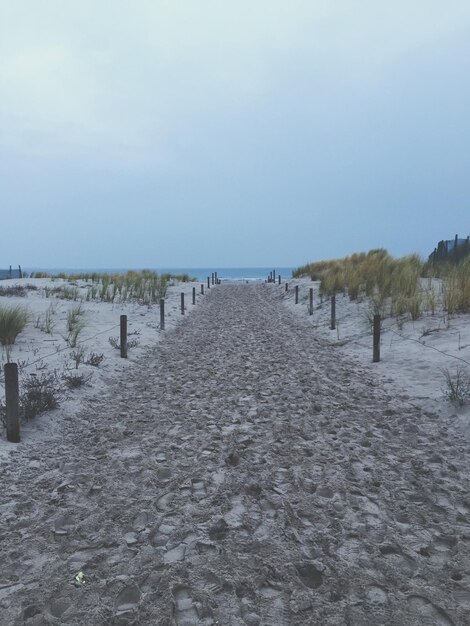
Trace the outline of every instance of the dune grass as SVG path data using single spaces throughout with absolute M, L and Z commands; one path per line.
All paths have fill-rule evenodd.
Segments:
M 6 351 L 7 360 L 9 363 L 11 352 L 11 347 L 15 342 L 17 337 L 25 327 L 29 319 L 29 314 L 27 309 L 22 306 L 16 306 L 8 307 L 0 305 L 0 342 Z
M 417 255 L 411 255 L 400 258 L 394 258 L 384 249 L 377 249 L 364 253 L 357 253 L 345 258 L 308 264 L 294 271 L 293 277 L 309 276 L 314 280 L 320 280 L 320 294 L 328 296 L 341 292 L 347 293 L 352 301 L 364 296 L 370 297 L 374 312 L 383 316 L 409 314 L 412 319 L 416 319 L 421 315 L 422 301 L 422 295 L 420 289 L 420 279 L 423 269 L 423 263 Z

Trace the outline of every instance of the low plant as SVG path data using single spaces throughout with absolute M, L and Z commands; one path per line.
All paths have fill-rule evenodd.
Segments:
M 97 367 L 101 364 L 104 359 L 104 355 L 97 353 L 91 352 L 88 356 L 85 361 L 86 364 L 92 366 Z
M 67 314 L 67 334 L 66 339 L 67 343 L 71 348 L 75 348 L 77 344 L 78 338 L 80 334 L 85 327 L 85 323 L 83 319 L 84 312 L 80 304 L 69 310 Z
M 120 350 L 120 341 L 118 337 L 109 337 L 108 341 L 113 348 Z M 127 348 L 130 349 L 137 347 L 140 343 L 140 340 L 136 337 L 132 339 L 128 339 L 127 344 Z
M 22 390 L 20 394 L 20 408 L 23 415 L 26 419 L 30 419 L 44 412 L 54 409 L 58 406 L 58 386 L 56 376 L 50 373 L 44 373 L 40 375 L 31 374 L 25 379 L 22 385 Z
M 89 384 L 92 378 L 92 373 L 85 374 L 71 373 L 66 373 L 61 376 L 66 385 L 70 389 L 75 389 L 80 388 Z
M 7 360 L 9 363 L 12 345 L 14 344 L 18 335 L 24 328 L 28 322 L 29 316 L 27 309 L 21 306 L 7 307 L 0 306 L 0 342 L 6 351 Z
M 444 369 L 443 372 L 445 380 L 444 396 L 450 401 L 462 407 L 470 398 L 470 375 L 466 366 L 458 366 L 453 374 L 449 369 Z
M 36 290 L 38 289 L 36 285 L 15 285 L 11 286 L 5 287 L 0 287 L 0 296 L 15 297 L 25 297 L 28 291 Z
M 75 369 L 78 369 L 80 363 L 84 362 L 85 358 L 86 350 L 84 346 L 80 345 L 74 350 L 70 353 L 70 357 L 71 357 L 75 364 Z

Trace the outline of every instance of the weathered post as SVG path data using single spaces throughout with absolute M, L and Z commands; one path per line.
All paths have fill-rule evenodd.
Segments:
M 313 288 L 310 288 L 309 291 L 309 315 L 313 315 Z
M 330 329 L 333 330 L 336 328 L 336 299 L 335 295 L 331 295 L 331 312 Z
M 207 287 L 209 290 L 211 286 L 210 283 L 210 278 L 208 275 L 207 280 Z
M 201 295 L 204 295 L 204 284 L 202 284 L 200 285 L 201 289 Z
M 279 273 L 278 278 L 278 283 L 280 286 L 281 282 L 281 276 Z
M 381 320 L 380 315 L 376 314 L 373 319 L 373 362 L 380 362 L 380 324 Z
M 215 284 L 218 285 L 219 283 L 217 270 L 215 273 Z
M 211 284 L 214 285 L 215 283 L 215 277 L 214 272 L 212 272 L 211 277 Z
M 288 289 L 288 285 L 289 285 L 287 281 L 285 284 L 285 290 L 287 293 Z
M 20 441 L 19 410 L 19 395 L 18 372 L 18 367 L 16 363 L 7 363 L 4 368 L 5 378 L 6 421 L 7 437 L 8 442 L 19 443 Z
M 272 274 L 273 276 L 273 281 L 275 284 L 276 280 L 276 272 L 274 269 Z
M 162 297 L 160 300 L 160 329 L 163 330 L 165 329 L 165 301 Z
M 299 288 L 299 287 L 297 284 L 295 287 L 295 304 L 298 304 Z
M 185 295 L 184 292 L 181 292 L 181 314 L 184 315 L 184 309 L 185 311 L 184 303 L 184 299 Z
M 120 354 L 121 358 L 127 358 L 127 315 L 120 315 Z
M 195 305 L 196 303 L 196 289 L 194 286 L 192 289 L 192 304 Z

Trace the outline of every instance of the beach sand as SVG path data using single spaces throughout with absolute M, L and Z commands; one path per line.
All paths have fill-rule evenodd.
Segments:
M 455 354 L 469 361 L 468 316 L 451 320 L 451 327 L 424 337 L 440 352 L 412 340 L 426 320 L 403 326 L 401 338 L 384 335 L 381 362 L 372 365 L 370 332 L 364 326 L 362 305 L 338 299 L 339 333 L 328 329 L 329 311 L 326 304 L 309 317 L 305 302 L 311 283 L 301 280 L 301 304 L 293 305 L 293 291 L 284 292 L 284 285 L 227 284 L 216 287 L 184 318 L 178 314 L 178 286 L 174 296 L 174 328 L 158 334 L 155 309 L 138 318 L 139 306 L 132 310 L 143 342 L 126 363 L 105 347 L 110 369 L 76 400 L 64 400 L 58 410 L 32 421 L 19 445 L 2 443 L 3 454 L 0 487 L 1 562 L 0 611 L 5 624 L 57 624 L 294 625 L 466 625 L 470 615 L 470 516 L 468 445 L 468 408 L 456 409 L 442 398 L 441 358 L 449 368 Z M 77 572 L 84 572 L 84 583 L 73 581 Z M 454 346 L 458 324 L 461 349 Z M 111 321 L 123 311 L 116 306 Z

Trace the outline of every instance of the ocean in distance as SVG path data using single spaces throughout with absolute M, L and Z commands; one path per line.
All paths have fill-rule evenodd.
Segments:
M 264 281 L 274 269 L 276 273 L 276 278 L 280 274 L 282 279 L 288 279 L 292 277 L 293 267 L 242 267 L 231 267 L 227 268 L 214 266 L 215 267 L 195 268 L 170 268 L 166 267 L 158 268 L 149 268 L 159 273 L 186 274 L 197 279 L 199 281 L 206 281 L 208 276 L 211 277 L 212 272 L 217 272 L 218 278 L 224 281 Z M 52 274 L 64 273 L 68 274 L 101 273 L 125 273 L 130 269 L 136 268 L 117 269 L 105 268 L 41 268 L 24 268 L 24 271 L 29 275 L 33 272 L 43 271 Z

